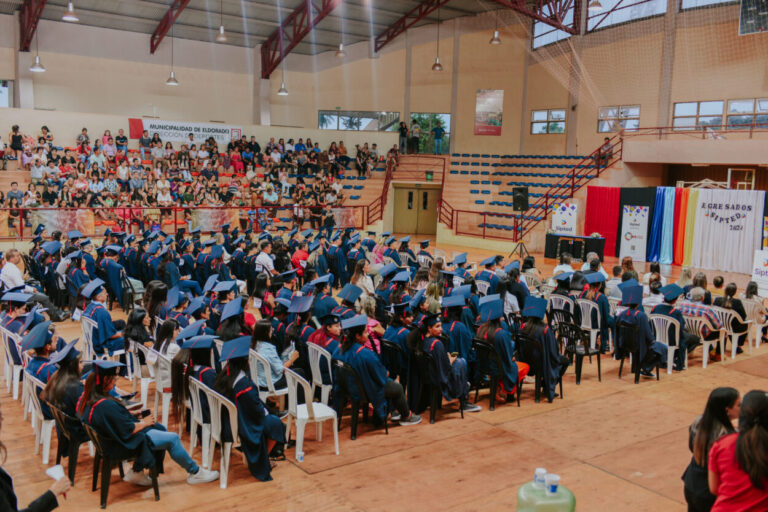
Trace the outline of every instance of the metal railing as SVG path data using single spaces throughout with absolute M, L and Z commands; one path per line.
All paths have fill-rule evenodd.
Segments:
M 741 139 L 745 138 L 751 139 L 757 134 L 768 136 L 768 124 L 761 123 L 746 124 L 704 125 L 693 127 L 652 127 L 640 128 L 632 130 L 626 130 L 622 133 L 624 138 L 635 137 L 652 137 L 659 140 L 672 136 L 715 140 L 727 138 L 722 134 L 727 134 L 728 137 L 739 136 L 734 138 Z
M 441 199 L 438 204 L 438 221 L 446 225 L 450 229 L 454 229 L 454 219 L 455 209 L 446 201 Z

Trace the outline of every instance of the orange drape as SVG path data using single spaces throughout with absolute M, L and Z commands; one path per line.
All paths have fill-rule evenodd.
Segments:
M 685 257 L 686 221 L 687 217 L 686 213 L 688 208 L 688 201 L 690 193 L 690 189 L 686 188 L 676 188 L 675 217 L 677 220 L 674 233 L 674 264 L 678 265 L 682 265 Z

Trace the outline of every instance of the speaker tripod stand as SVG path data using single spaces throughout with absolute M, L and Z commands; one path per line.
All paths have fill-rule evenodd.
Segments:
M 517 242 L 515 246 L 511 252 L 508 257 L 511 258 L 517 254 L 519 259 L 522 259 L 530 255 L 523 241 L 519 241 L 521 242 Z

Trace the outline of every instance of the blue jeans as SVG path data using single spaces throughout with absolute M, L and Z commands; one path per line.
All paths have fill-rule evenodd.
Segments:
M 146 161 L 145 154 L 147 151 L 148 153 L 149 148 L 140 147 L 140 152 L 142 163 L 145 159 Z
M 178 281 L 177 285 L 180 290 L 192 292 L 196 297 L 202 295 L 202 290 L 199 283 L 191 279 L 187 280 L 182 280 Z
M 442 154 L 442 139 L 437 139 L 437 137 L 434 141 L 434 154 Z
M 172 459 L 190 474 L 198 473 L 199 467 L 183 447 L 179 437 L 176 433 L 153 429 L 145 430 L 145 432 L 155 450 L 166 450 Z

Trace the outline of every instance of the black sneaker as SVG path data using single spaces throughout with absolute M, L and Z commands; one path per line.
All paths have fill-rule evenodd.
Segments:
M 736 352 L 738 354 L 742 354 L 744 352 L 742 348 L 742 347 L 738 346 L 740 347 L 737 347 Z
M 480 412 L 482 409 L 482 407 L 476 404 L 473 404 L 469 402 L 465 402 L 467 403 L 464 403 L 462 407 L 461 407 L 463 411 L 468 412 Z
M 399 420 L 399 424 L 402 426 L 406 426 L 413 425 L 420 423 L 422 420 L 421 416 L 417 414 L 413 413 L 411 413 L 408 418 L 402 419 Z
M 395 411 L 391 413 L 391 420 L 394 421 L 400 421 L 401 419 L 401 415 L 399 412 Z
M 642 369 L 640 372 L 641 375 L 647 377 L 655 377 L 654 373 L 650 370 Z

